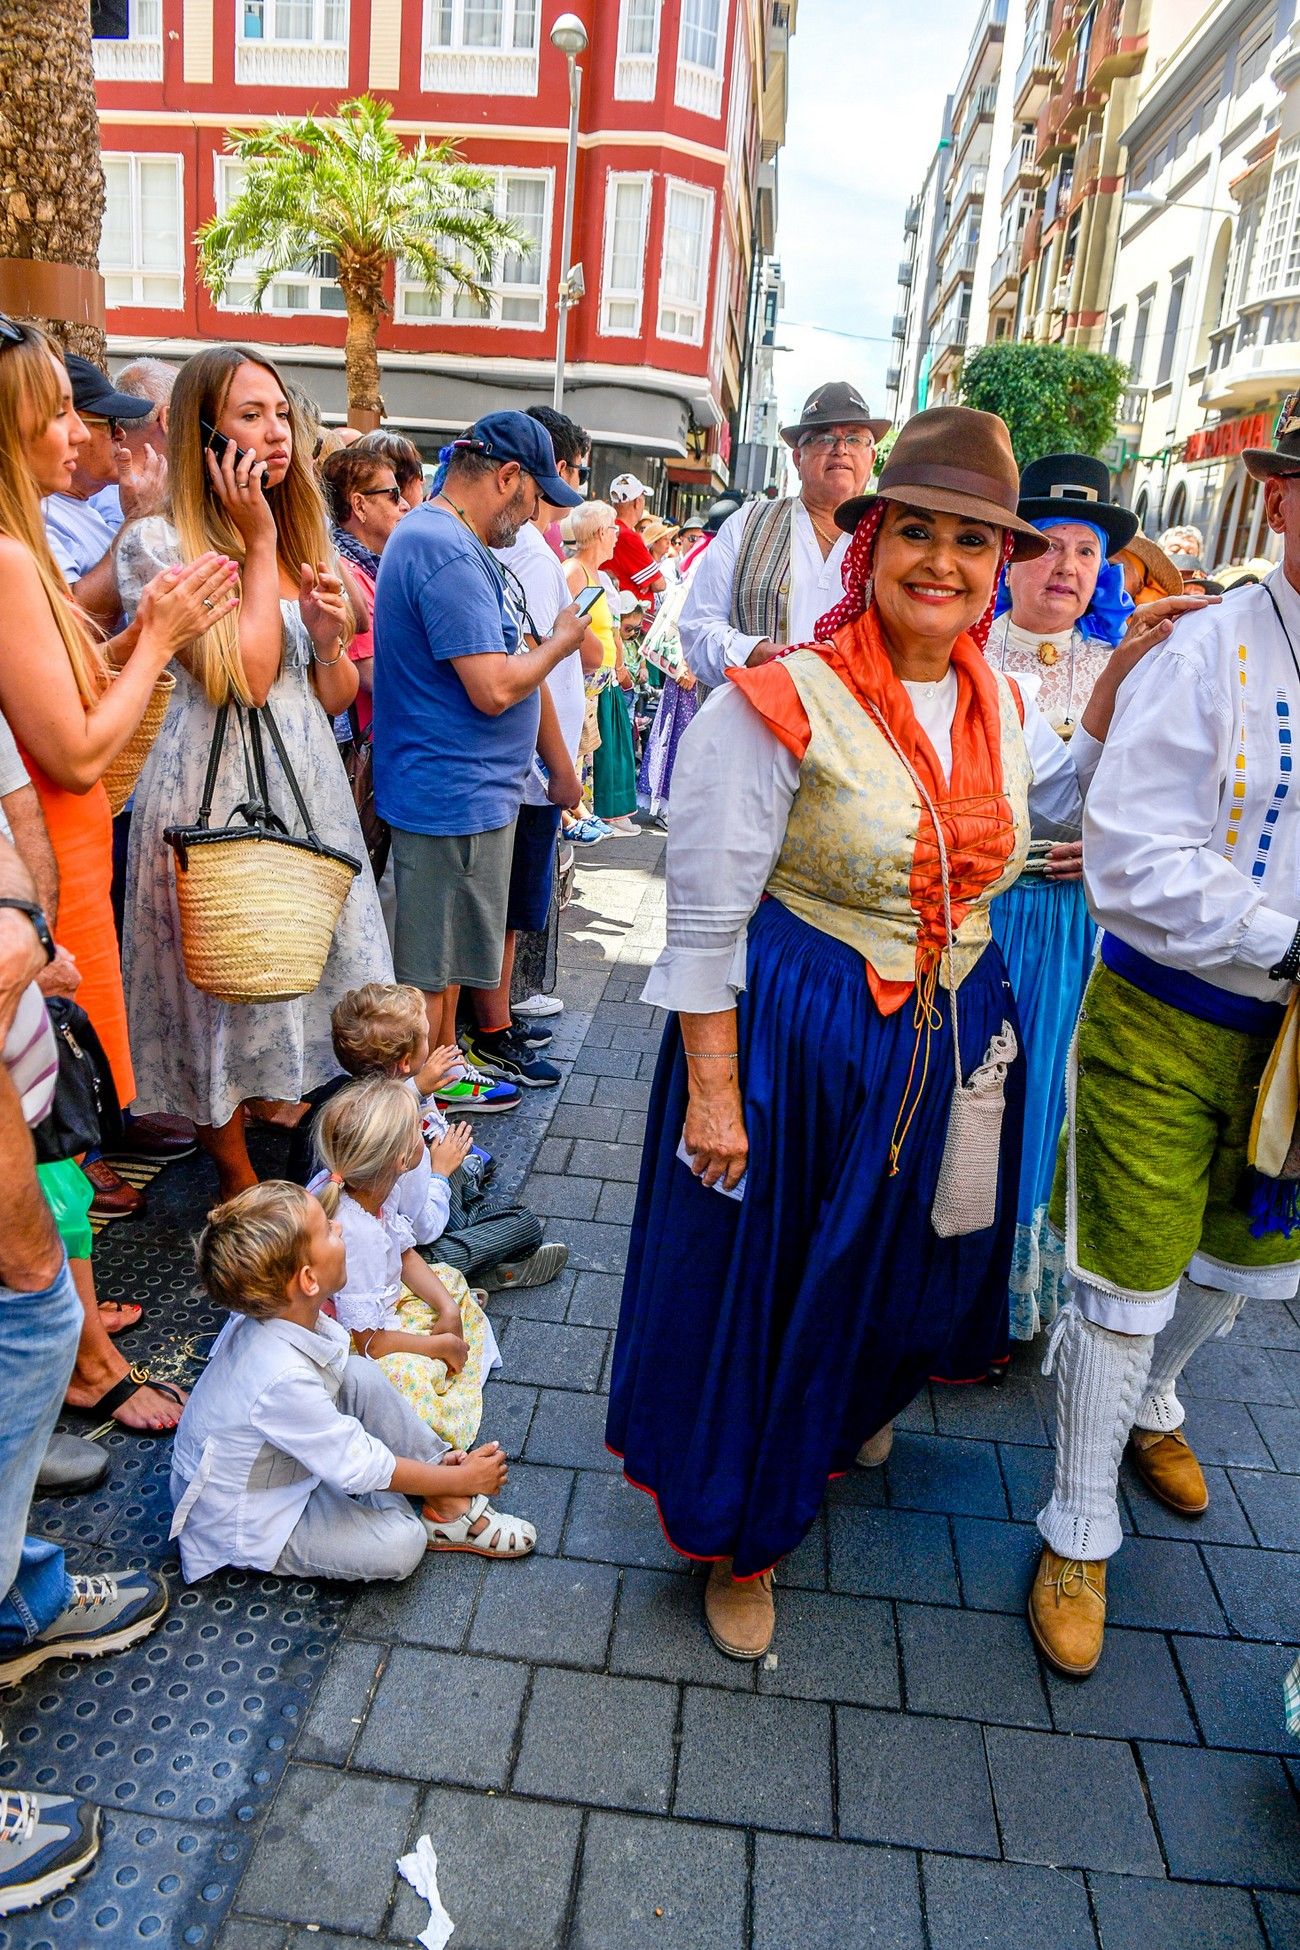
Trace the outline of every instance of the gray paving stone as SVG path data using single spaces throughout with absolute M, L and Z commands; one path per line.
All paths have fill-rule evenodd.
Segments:
M 1300 1497 L 1295 1483 L 1275 1470 L 1262 1471 L 1235 1469 L 1229 1472 L 1234 1489 L 1259 1543 L 1269 1549 L 1300 1550 Z
M 1227 1630 L 1223 1612 L 1196 1544 L 1127 1536 L 1119 1553 L 1109 1561 L 1107 1577 L 1107 1614 L 1109 1623 L 1139 1627 L 1221 1634 Z M 1234 1559 L 1242 1553 L 1229 1552 Z
M 1025 1626 L 1020 1620 L 979 1611 L 901 1604 L 897 1608 L 908 1708 L 914 1710 L 1015 1726 L 1049 1728 L 1052 1724 L 1040 1677 L 1038 1659 Z
M 915 1597 L 956 1604 L 959 1594 L 946 1517 L 937 1514 L 847 1506 L 828 1509 L 829 1578 L 832 1589 L 862 1595 Z
M 621 1182 L 607 1182 L 602 1187 L 595 1214 L 597 1220 L 630 1225 L 634 1217 L 637 1193 L 637 1185 Z
M 527 1201 L 531 1210 L 544 1217 L 558 1219 L 590 1219 L 594 1217 L 602 1186 L 598 1179 L 567 1176 L 553 1176 L 534 1169 L 528 1180 Z
M 1000 1848 L 981 1730 L 970 1722 L 840 1707 L 836 1713 L 839 1830 L 843 1837 L 996 1858 Z
M 1239 1315 L 1231 1336 L 1237 1343 L 1281 1349 L 1300 1350 L 1300 1325 L 1283 1301 L 1251 1299 Z
M 354 1755 L 354 1766 L 377 1773 L 405 1776 L 412 1779 L 499 1788 L 505 1785 L 527 1677 L 526 1667 L 494 1659 L 472 1659 L 447 1653 L 399 1646 L 392 1651 Z M 488 1572 L 508 1578 L 517 1566 L 493 1565 Z
M 1016 1522 L 1032 1523 L 1051 1495 L 1053 1478 L 1054 1459 L 1052 1450 L 1025 1445 L 998 1444 L 997 1451 L 1011 1517 Z
M 698 1950 L 706 1939 L 711 1950 L 745 1950 L 746 1868 L 745 1840 L 740 1832 L 600 1813 L 589 1819 L 570 1950 Z
M 621 1143 L 633 1145 L 639 1150 L 644 1146 L 646 1134 L 646 1117 L 643 1111 L 623 1111 L 617 1136 Z
M 1300 1943 L 1300 1897 L 1260 1891 L 1257 1898 L 1263 1919 L 1270 1950 L 1295 1950 Z
M 592 1106 L 597 1078 L 589 1075 L 570 1074 L 561 1087 L 560 1106 Z
M 1093 1874 L 1089 1877 L 1103 1950 L 1153 1950 L 1168 1943 L 1172 1950 L 1263 1950 L 1264 1943 L 1249 1896 L 1242 1890 L 1169 1881 Z
M 1283 1677 L 1295 1659 L 1297 1648 L 1235 1640 L 1180 1637 L 1173 1643 L 1207 1742 L 1215 1748 L 1238 1748 L 1294 1756 L 1297 1747 L 1296 1738 L 1287 1731 L 1280 1708 L 1280 1691 Z M 1147 1728 L 1146 1737 L 1164 1739 L 1170 1737 L 1158 1728 Z M 1144 1729 L 1133 1727 L 1133 1735 L 1140 1736 Z
M 1131 1465 L 1126 1463 L 1121 1472 L 1122 1495 L 1131 1519 L 1131 1529 L 1142 1535 L 1194 1542 L 1249 1545 L 1255 1541 L 1244 1512 L 1234 1493 L 1227 1470 L 1206 1466 L 1203 1471 L 1210 1499 L 1209 1507 L 1200 1517 L 1193 1519 L 1182 1517 L 1157 1500 L 1138 1479 Z
M 565 1318 L 576 1275 L 566 1269 L 557 1279 L 534 1287 L 501 1290 L 490 1295 L 487 1312 L 497 1319 L 498 1330 L 502 1317 L 523 1318 L 547 1321 L 561 1321 Z M 563 1232 L 563 1222 L 556 1222 L 546 1229 L 554 1233 Z
M 462 1644 L 485 1570 L 484 1561 L 470 1554 L 429 1553 L 407 1581 L 368 1585 L 354 1600 L 348 1621 L 348 1633 L 362 1638 L 450 1649 Z
M 1148 1744 L 1139 1748 L 1171 1875 L 1179 1879 L 1300 1889 L 1300 1818 L 1285 1770 L 1279 1761 L 1261 1756 Z
M 773 1669 L 765 1660 L 759 1664 L 758 1691 L 782 1696 L 847 1702 L 871 1706 L 897 1706 L 900 1702 L 897 1657 L 891 1607 L 885 1603 L 821 1592 L 783 1589 L 778 1593 L 776 1628 L 772 1649 L 777 1662 Z
M 1194 1410 L 1195 1424 L 1193 1445 L 1197 1456 L 1203 1465 L 1270 1469 L 1273 1465 L 1273 1459 L 1258 1427 L 1251 1408 L 1243 1403 L 1198 1399 Z M 1259 1405 L 1264 1412 L 1282 1412 L 1268 1409 L 1266 1405 Z
M 290 1764 L 266 1819 L 238 1894 L 240 1911 L 253 1917 L 311 1921 L 323 1927 L 375 1936 L 380 1928 L 390 1895 L 395 1860 L 407 1845 L 417 1797 L 415 1786 L 395 1781 L 370 1779 L 333 1769 Z
M 573 1471 L 549 1466 L 511 1462 L 507 1487 L 498 1499 L 498 1505 L 532 1523 L 537 1532 L 536 1553 L 554 1557 L 560 1550 L 563 1526 L 572 1489 Z
M 232 1915 L 228 1917 L 216 1939 L 214 1950 L 283 1950 L 286 1934 L 284 1924 L 257 1922 L 247 1918 Z
M 495 1440 L 500 1442 L 508 1457 L 513 1458 L 520 1455 L 525 1447 L 537 1400 L 537 1390 L 534 1386 L 518 1384 L 494 1377 L 485 1385 L 483 1419 L 477 1440 Z
M 1044 1664 L 1042 1669 L 1056 1730 L 1124 1739 L 1145 1738 L 1196 1743 L 1198 1736 L 1189 1713 L 1168 1644 L 1161 1634 L 1108 1627 L 1105 1637 L 1102 1685 L 1084 1684 L 1061 1677 Z M 1222 1640 L 1197 1639 L 1191 1644 L 1218 1647 L 1228 1643 Z
M 553 1134 L 542 1141 L 534 1160 L 533 1169 L 536 1173 L 561 1175 L 570 1167 L 570 1159 L 573 1148 L 572 1141 Z
M 649 1680 L 610 1677 L 544 1667 L 535 1672 L 513 1784 L 513 1791 L 558 1800 L 665 1813 L 669 1802 L 677 1692 L 673 1686 Z
M 952 1525 L 964 1605 L 979 1610 L 1007 1612 L 1023 1618 L 1029 1588 L 1042 1550 L 1042 1540 L 1035 1526 L 957 1517 Z
M 922 1859 L 931 1950 L 1018 1950 L 1050 1944 L 1053 1950 L 1095 1950 L 1096 1942 L 1083 1876 L 1066 1871 L 1011 1862 L 983 1862 L 928 1855 Z
M 502 1361 L 513 1381 L 553 1388 L 594 1391 L 598 1384 L 606 1353 L 607 1335 L 602 1331 L 548 1321 L 514 1318 L 501 1340 Z
M 1300 1617 L 1300 1554 L 1206 1546 L 1203 1556 L 1233 1630 L 1244 1637 L 1286 1642 Z
M 425 1793 L 415 1831 L 430 1834 L 437 1852 L 439 1889 L 459 1940 L 471 1950 L 560 1950 L 581 1825 L 580 1810 L 437 1787 Z M 401 1879 L 387 1936 L 410 1942 L 428 1922 L 428 1905 Z
M 684 1697 L 680 1752 L 674 1814 L 797 1832 L 829 1835 L 832 1822 L 830 1708 L 809 1702 L 690 1687 Z
M 606 1448 L 604 1437 L 607 1408 L 604 1398 L 553 1388 L 540 1390 L 524 1452 L 527 1461 L 589 1470 L 618 1471 L 622 1465 Z
M 936 1431 L 941 1435 L 1043 1446 L 1050 1440 L 1032 1385 L 1010 1378 L 1002 1385 L 934 1386 L 931 1393 Z
M 385 1647 L 359 1639 L 344 1639 L 335 1646 L 312 1702 L 312 1706 L 294 1748 L 295 1760 L 344 1763 L 366 1714 L 378 1669 L 387 1655 Z
M 567 1558 L 534 1556 L 509 1567 L 509 1575 L 489 1578 L 484 1586 L 469 1639 L 469 1650 L 515 1659 L 590 1667 L 604 1666 L 619 1576 L 614 1567 Z
M 824 1592 L 827 1585 L 827 1545 L 825 1512 L 820 1512 L 796 1549 L 781 1560 L 780 1581 L 783 1586 Z
M 886 1472 L 891 1505 L 895 1507 L 1002 1518 L 1009 1514 L 993 1449 L 984 1443 L 908 1433 L 898 1435 Z
M 580 1139 L 596 1142 L 612 1142 L 618 1139 L 621 1120 L 625 1113 L 612 1109 L 599 1109 L 562 1100 L 556 1107 L 551 1120 L 550 1130 L 558 1138 Z
M 644 1080 L 606 1075 L 594 1079 L 594 1093 L 591 1100 L 598 1108 L 613 1108 L 645 1114 L 649 1098 L 649 1082 Z
M 626 1264 L 629 1236 L 628 1227 L 605 1222 L 573 1220 L 565 1223 L 564 1238 L 570 1249 L 570 1265 L 580 1272 L 587 1270 L 621 1275 Z
M 1200 1397 L 1241 1402 L 1286 1403 L 1295 1399 L 1286 1377 L 1290 1357 L 1270 1349 L 1252 1346 L 1234 1337 L 1225 1341 L 1212 1339 L 1194 1354 L 1179 1382 L 1179 1392 L 1189 1403 Z M 1195 1447 L 1195 1410 L 1188 1407 L 1188 1437 Z
M 639 1075 L 640 1053 L 632 1050 L 601 1049 L 586 1045 L 578 1054 L 574 1062 L 574 1074 L 592 1074 L 599 1078 L 634 1079 Z
M 1300 1472 L 1300 1408 L 1259 1404 L 1250 1406 L 1249 1412 L 1267 1447 L 1270 1458 L 1279 1470 L 1294 1474 Z
M 576 1277 L 566 1319 L 572 1324 L 607 1329 L 615 1329 L 618 1321 L 623 1284 L 621 1275 L 581 1271 Z
M 1129 1747 L 1120 1742 L 988 1727 L 985 1738 L 1005 1854 L 1010 1860 L 1140 1875 L 1159 1875 L 1164 1867 L 1147 1811 L 1141 1782 Z M 1197 1750 L 1168 1748 L 1165 1753 L 1185 1753 Z
M 847 1842 L 834 1842 L 761 1834 L 756 1838 L 753 1877 L 753 1950 L 867 1950 L 923 1950 L 925 1940 L 913 1857 L 887 1849 L 871 1849 Z
M 563 1543 L 564 1554 L 591 1560 L 685 1572 L 690 1562 L 671 1549 L 664 1536 L 652 1498 L 610 1472 L 586 1470 L 578 1474 Z
M 570 1166 L 573 1171 L 604 1180 L 637 1183 L 640 1175 L 641 1148 L 632 1144 L 600 1142 L 590 1139 L 582 1139 L 574 1146 Z
M 702 1608 L 705 1579 L 702 1569 L 694 1574 L 630 1568 L 623 1571 L 610 1663 L 611 1671 L 751 1691 L 755 1688 L 755 1664 L 726 1658 L 713 1644 L 703 1623 Z

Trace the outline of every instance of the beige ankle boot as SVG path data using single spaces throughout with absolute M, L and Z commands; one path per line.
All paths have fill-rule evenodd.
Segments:
M 704 1599 L 705 1622 L 711 1637 L 720 1651 L 734 1659 L 755 1660 L 767 1653 L 774 1631 L 773 1573 L 769 1572 L 753 1578 L 737 1581 L 732 1577 L 732 1559 L 716 1561 L 711 1567 Z

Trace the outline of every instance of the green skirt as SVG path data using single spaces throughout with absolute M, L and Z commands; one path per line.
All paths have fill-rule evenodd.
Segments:
M 611 682 L 598 693 L 597 718 L 601 742 L 593 754 L 594 808 L 597 817 L 608 819 L 635 814 L 637 804 L 635 756 L 630 715 L 616 682 Z

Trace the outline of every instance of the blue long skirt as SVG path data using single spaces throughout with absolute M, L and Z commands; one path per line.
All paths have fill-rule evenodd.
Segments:
M 1014 1245 L 1009 1283 L 1010 1333 L 1016 1339 L 1030 1339 L 1055 1317 L 1061 1303 L 1062 1254 L 1054 1248 L 1046 1224 L 1060 1135 L 1065 1121 L 1065 1076 L 1069 1049 L 1091 966 L 1097 930 L 1087 911 L 1082 880 L 1054 882 L 1037 875 L 1026 875 L 990 905 L 991 925 L 1010 977 L 1024 1031 L 1026 1107 Z
M 733 1557 L 738 1577 L 760 1573 L 796 1547 L 816 1517 L 828 1478 L 848 1470 L 861 1443 L 910 1402 L 929 1376 L 977 1381 L 1007 1355 L 1006 1283 L 1012 1243 L 1023 1095 L 1021 1062 L 1009 1070 L 996 1221 L 987 1231 L 943 1241 L 929 1220 L 953 1090 L 951 1024 L 946 1003 L 930 1044 L 927 1080 L 892 1177 L 887 1152 L 917 1048 L 913 1009 L 882 1018 L 871 999 L 861 957 L 768 898 L 749 925 L 747 986 L 738 1003 L 738 1043 L 750 1159 L 745 1198 L 739 1203 L 703 1186 L 676 1156 L 684 1125 L 688 1080 L 676 1017 L 669 1019 L 654 1083 L 614 1360 L 606 1439 L 633 1483 L 654 1493 L 669 1542 L 693 1558 Z M 963 1065 L 979 1065 L 1004 1020 L 1018 1020 L 1000 954 L 991 945 L 958 991 Z

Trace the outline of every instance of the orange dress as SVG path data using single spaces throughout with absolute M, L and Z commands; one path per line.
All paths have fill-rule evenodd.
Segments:
M 23 758 L 40 802 L 59 871 L 60 887 L 55 939 L 76 961 L 82 979 L 75 998 L 88 1015 L 108 1058 L 119 1100 L 125 1108 L 135 1096 L 118 942 L 111 903 L 112 861 L 112 817 L 106 792 L 101 782 L 85 793 L 74 793 L 52 782 L 24 749 Z

